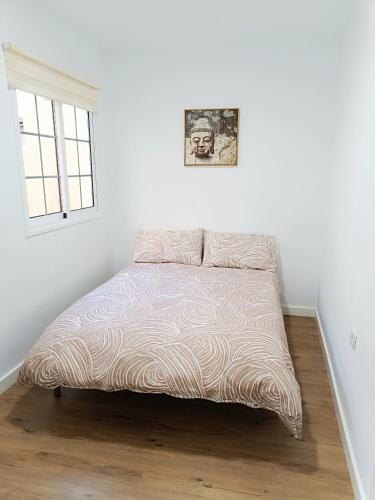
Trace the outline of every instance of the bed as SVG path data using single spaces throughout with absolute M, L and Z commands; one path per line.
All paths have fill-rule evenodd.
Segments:
M 19 383 L 30 383 L 49 389 L 64 387 L 109 391 L 128 390 L 145 393 L 162 393 L 181 398 L 202 398 L 218 402 L 240 403 L 253 408 L 263 408 L 276 412 L 294 437 L 301 438 L 302 416 L 300 392 L 289 353 L 280 304 L 278 279 L 273 271 L 190 265 L 175 263 L 134 263 L 68 308 L 48 327 L 26 358 L 19 374 Z

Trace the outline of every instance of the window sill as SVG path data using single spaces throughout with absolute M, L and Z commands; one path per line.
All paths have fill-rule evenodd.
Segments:
M 63 219 L 57 223 L 52 224 L 48 224 L 37 227 L 32 228 L 30 227 L 26 227 L 26 237 L 28 238 L 33 237 L 37 235 L 55 231 L 68 227 L 87 222 L 99 219 L 99 213 L 98 213 L 88 215 L 71 219 Z

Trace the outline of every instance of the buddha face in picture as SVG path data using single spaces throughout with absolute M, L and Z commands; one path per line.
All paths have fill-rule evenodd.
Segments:
M 213 129 L 210 124 L 208 118 L 199 118 L 195 123 L 190 133 L 191 154 L 198 158 L 207 158 L 211 156 L 214 152 L 214 134 Z

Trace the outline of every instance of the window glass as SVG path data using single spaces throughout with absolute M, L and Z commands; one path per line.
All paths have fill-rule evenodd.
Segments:
M 81 182 L 82 202 L 82 206 L 83 208 L 87 208 L 93 206 L 92 182 L 92 177 L 90 176 L 84 176 L 86 177 L 81 177 Z
M 87 142 L 78 142 L 79 160 L 80 174 L 83 175 L 91 175 L 91 165 L 90 148 L 90 144 Z
M 40 139 L 42 156 L 43 168 L 43 172 L 44 176 L 58 176 L 56 150 L 55 139 L 51 138 L 41 137 Z
M 82 140 L 89 141 L 89 129 L 88 112 L 79 108 L 75 108 L 76 110 L 77 135 L 77 138 Z
M 72 138 L 76 138 L 76 133 L 75 116 L 74 107 L 69 105 L 63 104 L 62 107 L 63 112 L 64 132 L 64 136 L 67 137 Z
M 80 182 L 79 177 L 71 177 L 68 179 L 69 189 L 69 198 L 70 210 L 76 210 L 81 208 Z
M 60 200 L 60 195 L 58 178 L 44 178 L 46 203 L 47 213 L 55 213 L 61 211 Z
M 23 152 L 24 168 L 26 177 L 38 176 L 42 176 L 41 162 L 39 142 L 38 136 L 24 134 L 22 137 L 22 146 Z
M 44 135 L 55 136 L 54 132 L 53 111 L 52 104 L 51 100 L 41 97 L 37 96 L 37 109 L 39 128 L 39 133 Z
M 31 133 L 38 133 L 36 111 L 35 96 L 29 93 L 21 91 L 17 91 L 17 99 L 18 115 L 20 126 L 20 130 Z
M 45 208 L 44 198 L 43 179 L 39 178 L 40 179 L 26 179 L 27 196 L 29 215 L 30 217 L 34 217 L 43 215 L 46 213 Z
M 68 175 L 79 175 L 78 160 L 77 146 L 77 142 L 72 140 L 66 140 L 65 143 L 66 159 Z

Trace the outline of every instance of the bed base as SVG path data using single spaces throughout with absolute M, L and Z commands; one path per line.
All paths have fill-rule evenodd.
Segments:
M 263 409 L 259 408 L 256 408 L 255 411 L 255 420 L 257 424 L 262 424 L 264 421 L 265 417 Z M 61 396 L 61 387 L 59 386 L 53 389 L 54 397 L 55 398 L 60 398 Z
M 262 424 L 264 422 L 265 416 L 263 409 L 259 408 L 258 408 L 256 409 L 255 410 L 255 419 L 257 424 Z

